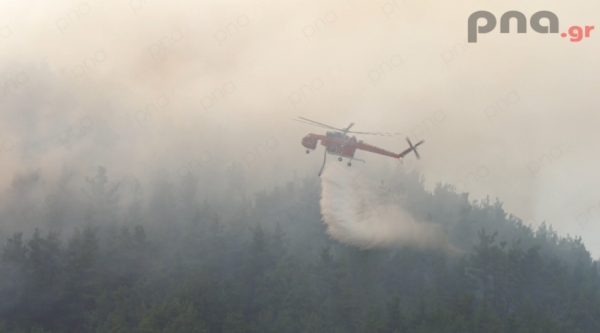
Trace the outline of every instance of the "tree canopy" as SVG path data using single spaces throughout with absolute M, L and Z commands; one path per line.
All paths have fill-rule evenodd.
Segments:
M 389 186 L 389 191 L 406 194 L 406 205 L 413 214 L 443 225 L 451 241 L 464 252 L 452 255 L 436 250 L 401 248 L 363 250 L 342 244 L 328 237 L 319 212 L 319 183 L 313 179 L 298 180 L 270 191 L 262 191 L 249 198 L 243 194 L 229 202 L 198 203 L 196 197 L 202 186 L 190 178 L 177 185 L 163 175 L 145 191 L 152 193 L 146 203 L 141 198 L 143 186 L 137 183 L 131 189 L 140 195 L 126 205 L 120 201 L 119 194 L 125 188 L 108 182 L 106 169 L 100 169 L 97 177 L 87 179 L 87 205 L 80 224 L 65 235 L 57 231 L 25 230 L 12 234 L 3 244 L 0 265 L 0 332 L 172 332 L 273 333 L 364 332 L 370 333 L 431 332 L 600 332 L 600 280 L 598 263 L 592 259 L 580 238 L 562 237 L 544 223 L 535 231 L 516 217 L 505 214 L 500 201 L 469 202 L 467 194 L 458 194 L 451 186 L 439 184 L 432 192 L 426 192 L 418 175 L 408 173 Z M 47 217 L 54 221 L 60 214 Z

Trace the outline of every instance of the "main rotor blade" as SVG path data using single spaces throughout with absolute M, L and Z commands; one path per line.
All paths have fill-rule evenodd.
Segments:
M 349 133 L 367 135 L 390 136 L 394 136 L 399 135 L 402 133 L 380 132 L 365 132 L 349 131 L 349 129 L 355 125 L 352 122 L 348 127 L 344 129 L 336 128 L 332 126 L 321 123 L 302 117 L 297 117 L 300 119 L 293 119 L 303 123 L 321 127 L 342 132 L 345 133 Z
M 318 124 L 312 123 L 297 119 L 292 119 L 295 121 L 301 122 L 302 123 L 311 125 L 327 129 L 339 130 L 338 129 L 325 125 Z
M 348 131 L 347 133 L 359 134 L 366 135 L 371 135 L 388 136 L 393 136 L 402 134 L 400 133 L 380 132 L 364 132 Z
M 340 131 L 343 131 L 343 129 L 336 128 L 332 126 L 317 122 L 306 118 L 300 117 L 297 118 L 310 122 L 311 123 L 312 123 L 326 127 L 328 127 L 328 128 Z

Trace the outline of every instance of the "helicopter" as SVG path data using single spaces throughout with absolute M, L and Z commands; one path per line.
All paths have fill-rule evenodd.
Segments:
M 365 143 L 361 140 L 357 140 L 355 136 L 350 137 L 348 133 L 355 134 L 389 136 L 399 135 L 401 133 L 364 132 L 349 131 L 355 124 L 351 123 L 345 128 L 338 128 L 301 117 L 298 117 L 297 121 L 308 124 L 331 130 L 327 131 L 325 135 L 311 133 L 304 137 L 300 143 L 307 149 L 305 153 L 309 154 L 311 150 L 315 150 L 320 139 L 322 144 L 325 148 L 324 161 L 319 176 L 321 175 L 326 161 L 327 154 L 338 156 L 338 161 L 343 161 L 344 157 L 348 159 L 347 165 L 351 166 L 353 161 L 359 161 L 365 163 L 365 161 L 354 157 L 356 150 L 362 150 L 398 159 L 402 162 L 402 158 L 413 150 L 418 160 L 420 158 L 416 147 L 424 143 L 424 139 L 413 145 L 408 136 L 406 139 L 410 147 L 400 153 L 394 153 L 372 145 Z

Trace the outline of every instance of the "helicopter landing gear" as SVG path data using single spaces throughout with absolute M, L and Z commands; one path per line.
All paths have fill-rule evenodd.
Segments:
M 307 154 L 311 153 L 310 152 L 307 148 L 306 153 Z
M 352 165 L 351 162 L 349 162 L 346 164 L 350 167 Z
M 341 163 L 342 159 L 341 156 L 340 158 L 339 156 L 338 161 L 340 161 Z

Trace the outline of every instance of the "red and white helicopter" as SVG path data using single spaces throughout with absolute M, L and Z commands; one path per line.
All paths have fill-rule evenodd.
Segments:
M 362 150 L 374 153 L 399 159 L 400 160 L 413 150 L 418 160 L 420 157 L 416 148 L 425 142 L 423 140 L 413 145 L 408 137 L 406 139 L 410 147 L 397 154 L 363 142 L 362 140 L 357 140 L 355 136 L 349 137 L 347 133 L 370 135 L 391 136 L 401 134 L 399 133 L 363 132 L 350 131 L 350 129 L 355 123 L 351 123 L 348 127 L 341 129 L 337 128 L 311 120 L 305 118 L 299 117 L 296 121 L 332 130 L 325 133 L 325 135 L 319 134 L 309 134 L 302 139 L 302 145 L 307 148 L 306 153 L 310 153 L 310 150 L 315 150 L 319 140 L 321 140 L 321 144 L 325 147 L 325 159 L 319 175 L 320 176 L 324 166 L 327 153 L 338 156 L 338 160 L 342 161 L 344 157 L 349 159 L 347 165 L 351 166 L 353 160 L 364 162 L 366 161 L 354 157 L 356 150 Z

